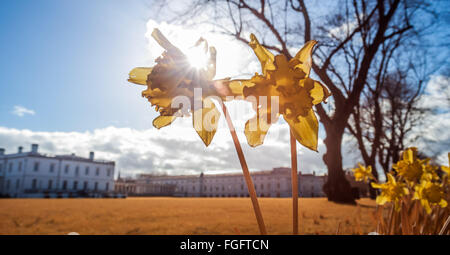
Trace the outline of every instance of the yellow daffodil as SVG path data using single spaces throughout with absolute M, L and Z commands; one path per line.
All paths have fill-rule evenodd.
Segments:
M 404 196 L 409 194 L 409 191 L 404 183 L 398 182 L 395 179 L 389 172 L 387 175 L 388 181 L 385 183 L 379 184 L 375 183 L 371 183 L 372 187 L 374 188 L 381 189 L 381 194 L 377 196 L 376 201 L 376 203 L 382 205 L 386 203 L 387 202 L 393 202 L 396 210 L 400 210 L 400 203 L 403 197 Z
M 243 93 L 244 97 L 253 99 L 253 107 L 256 112 L 256 116 L 245 124 L 245 133 L 249 145 L 254 147 L 262 144 L 270 126 L 278 120 L 279 114 L 281 114 L 289 125 L 297 141 L 308 148 L 317 151 L 318 131 L 318 121 L 312 108 L 313 106 L 322 102 L 330 95 L 328 89 L 319 82 L 309 78 L 311 63 L 311 54 L 316 41 L 310 41 L 297 53 L 295 57 L 289 60 L 283 55 L 279 55 L 275 56 L 260 44 L 255 36 L 252 33 L 250 43 L 249 43 L 261 64 L 262 70 L 262 75 L 256 74 L 248 81 L 244 84 Z M 271 112 L 272 97 L 278 97 L 279 112 Z M 267 100 L 267 107 L 262 107 L 261 97 Z
M 417 156 L 417 148 L 412 147 L 406 149 L 403 153 L 403 158 L 395 164 L 393 166 L 396 172 L 401 176 L 408 182 L 412 184 L 417 183 L 422 179 L 427 179 L 431 180 L 433 179 L 437 179 L 438 177 L 436 173 L 437 167 L 433 166 L 429 164 L 430 159 L 426 159 L 420 160 Z
M 207 147 L 212 140 L 216 131 L 220 113 L 216 108 L 213 102 L 207 97 L 212 96 L 217 96 L 223 98 L 227 96 L 241 95 L 243 83 L 237 82 L 230 82 L 230 78 L 219 80 L 212 80 L 216 72 L 216 51 L 214 47 L 208 47 L 207 41 L 201 38 L 193 48 L 194 52 L 194 65 L 183 52 L 169 42 L 159 30 L 155 29 L 152 34 L 153 38 L 165 49 L 164 53 L 155 60 L 157 64 L 153 67 L 145 67 L 135 68 L 130 72 L 128 81 L 140 85 L 146 85 L 147 89 L 142 92 L 142 96 L 147 98 L 150 103 L 161 115 L 153 120 L 153 124 L 157 129 L 171 124 L 178 117 L 193 114 L 193 126 Z M 190 111 L 185 110 L 186 104 L 190 104 Z M 179 99 L 179 97 L 188 98 L 187 102 Z M 203 43 L 204 49 L 200 48 Z
M 438 205 L 442 207 L 442 208 L 446 207 L 448 203 L 445 199 L 446 196 L 443 190 L 442 184 L 437 184 L 430 181 L 423 180 L 420 184 L 415 185 L 415 191 L 413 199 L 420 200 L 421 204 L 429 215 L 432 212 L 431 205 Z
M 352 169 L 356 181 L 362 181 L 367 182 L 370 180 L 375 180 L 375 178 L 372 173 L 372 167 L 370 166 L 365 167 L 362 165 L 358 163 L 358 166 L 360 167 Z

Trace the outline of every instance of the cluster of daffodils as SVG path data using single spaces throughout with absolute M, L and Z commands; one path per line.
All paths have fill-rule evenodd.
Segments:
M 402 154 L 402 159 L 393 165 L 393 171 L 387 174 L 387 182 L 380 184 L 375 182 L 371 183 L 373 188 L 380 189 L 380 193 L 377 197 L 376 202 L 381 205 L 391 201 L 394 205 L 396 210 L 400 210 L 402 201 L 409 196 L 414 200 L 418 200 L 429 215 L 432 211 L 432 207 L 439 207 L 444 208 L 448 206 L 449 178 L 449 167 L 445 166 L 438 167 L 430 164 L 430 159 L 419 159 L 417 153 L 417 148 L 413 147 L 405 150 Z M 372 173 L 371 166 L 365 167 L 360 164 L 358 168 L 353 169 L 354 174 L 356 181 L 376 181 Z M 449 164 L 450 166 L 450 152 L 449 154 Z
M 253 147 L 263 144 L 264 138 L 270 126 L 278 120 L 279 115 L 283 115 L 297 141 L 309 149 L 317 151 L 318 133 L 318 121 L 312 108 L 315 105 L 325 101 L 330 95 L 328 89 L 319 82 L 309 78 L 311 66 L 311 53 L 317 41 L 309 41 L 291 60 L 283 55 L 274 55 L 260 44 L 252 33 L 249 43 L 261 64 L 262 74 L 257 73 L 249 80 L 233 80 L 229 78 L 217 80 L 213 80 L 216 72 L 216 51 L 214 47 L 208 47 L 206 40 L 200 39 L 194 47 L 201 50 L 193 58 L 202 59 L 206 56 L 205 66 L 193 66 L 186 54 L 170 43 L 156 28 L 151 35 L 165 50 L 161 57 L 157 58 L 155 67 L 141 67 L 133 69 L 129 75 L 129 81 L 136 84 L 148 86 L 142 93 L 161 115 L 152 122 L 157 129 L 171 124 L 178 117 L 193 115 L 193 126 L 207 147 L 210 144 L 216 131 L 220 114 L 211 100 L 212 97 L 219 100 L 244 99 L 252 102 L 256 115 L 245 124 L 245 134 L 249 145 Z M 279 112 L 272 112 L 272 100 L 275 96 Z M 190 106 L 186 108 L 186 103 L 180 103 L 179 97 L 185 97 Z M 264 103 L 262 98 L 269 99 L 268 107 L 262 107 Z M 195 91 L 201 91 L 198 97 Z

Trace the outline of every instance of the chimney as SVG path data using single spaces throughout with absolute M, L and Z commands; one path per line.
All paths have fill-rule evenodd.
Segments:
M 4 155 L 5 151 L 5 149 L 4 148 L 0 148 L 0 155 Z
M 20 146 L 18 148 L 18 152 L 20 155 L 23 151 L 23 148 L 24 147 Z
M 38 151 L 38 144 L 32 144 L 31 147 L 31 152 L 33 153 L 37 153 Z
M 94 160 L 94 152 L 91 151 L 89 154 L 89 158 L 90 160 Z

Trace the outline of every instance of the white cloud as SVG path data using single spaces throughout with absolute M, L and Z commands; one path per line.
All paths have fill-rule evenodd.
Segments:
M 35 111 L 19 105 L 15 105 L 12 112 L 11 113 L 20 117 L 22 117 L 28 114 L 31 115 L 35 115 Z
M 428 155 L 436 157 L 436 163 L 441 164 L 447 164 L 448 162 L 447 153 L 450 152 L 450 128 L 449 130 L 450 122 L 450 77 L 441 75 L 433 75 L 428 82 L 425 90 L 419 101 L 419 107 L 430 109 L 432 112 L 427 113 L 424 119 L 424 123 L 413 130 L 411 136 L 413 137 L 418 136 L 416 140 L 411 142 L 410 146 L 416 146 L 421 151 Z
M 329 30 L 329 37 L 333 38 L 344 39 L 351 33 L 352 33 L 355 28 L 356 28 L 358 24 L 356 18 L 355 20 L 345 23 L 338 27 L 335 27 Z
M 433 75 L 427 84 L 424 94 L 421 98 L 420 102 L 420 106 L 423 107 L 433 109 L 438 109 L 442 111 L 450 111 L 450 77 L 441 75 Z
M 209 147 L 205 147 L 193 128 L 191 118 L 180 118 L 170 126 L 157 130 L 153 128 L 146 130 L 139 130 L 127 128 L 108 127 L 94 130 L 90 132 L 38 132 L 25 129 L 21 130 L 12 128 L 0 127 L 0 147 L 6 148 L 7 152 L 15 152 L 18 146 L 29 146 L 33 143 L 39 143 L 41 153 L 56 154 L 66 154 L 75 153 L 80 156 L 88 157 L 89 151 L 95 151 L 95 157 L 98 158 L 116 161 L 116 165 L 123 175 L 131 175 L 140 173 L 197 174 L 203 171 L 211 172 L 240 170 L 240 166 L 234 146 L 228 129 L 221 123 L 212 143 Z M 272 126 L 264 144 L 256 148 L 252 148 L 247 145 L 245 136 L 242 131 L 243 125 L 236 127 L 250 170 L 268 170 L 274 167 L 285 166 L 290 166 L 290 158 L 288 125 L 284 123 L 279 123 Z M 299 164 L 301 172 L 308 172 L 325 173 L 326 168 L 322 161 L 322 156 L 325 148 L 321 139 L 319 143 L 319 153 L 313 152 L 298 145 L 298 156 Z M 223 117 L 220 122 L 224 122 Z

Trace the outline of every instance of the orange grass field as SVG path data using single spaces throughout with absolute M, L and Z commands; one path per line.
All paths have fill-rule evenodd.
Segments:
M 66 234 L 70 232 L 77 232 L 81 234 L 259 234 L 251 203 L 250 198 L 175 198 L 153 197 L 151 198 L 102 199 L 0 199 L 0 234 Z M 372 216 L 375 206 L 375 201 L 368 199 L 358 200 L 358 206 L 343 205 L 330 202 L 325 198 L 299 198 L 299 226 L 300 234 L 337 234 L 366 234 L 374 230 L 374 221 Z M 292 201 L 288 198 L 259 198 L 260 204 L 267 229 L 269 234 L 290 234 L 292 230 Z

